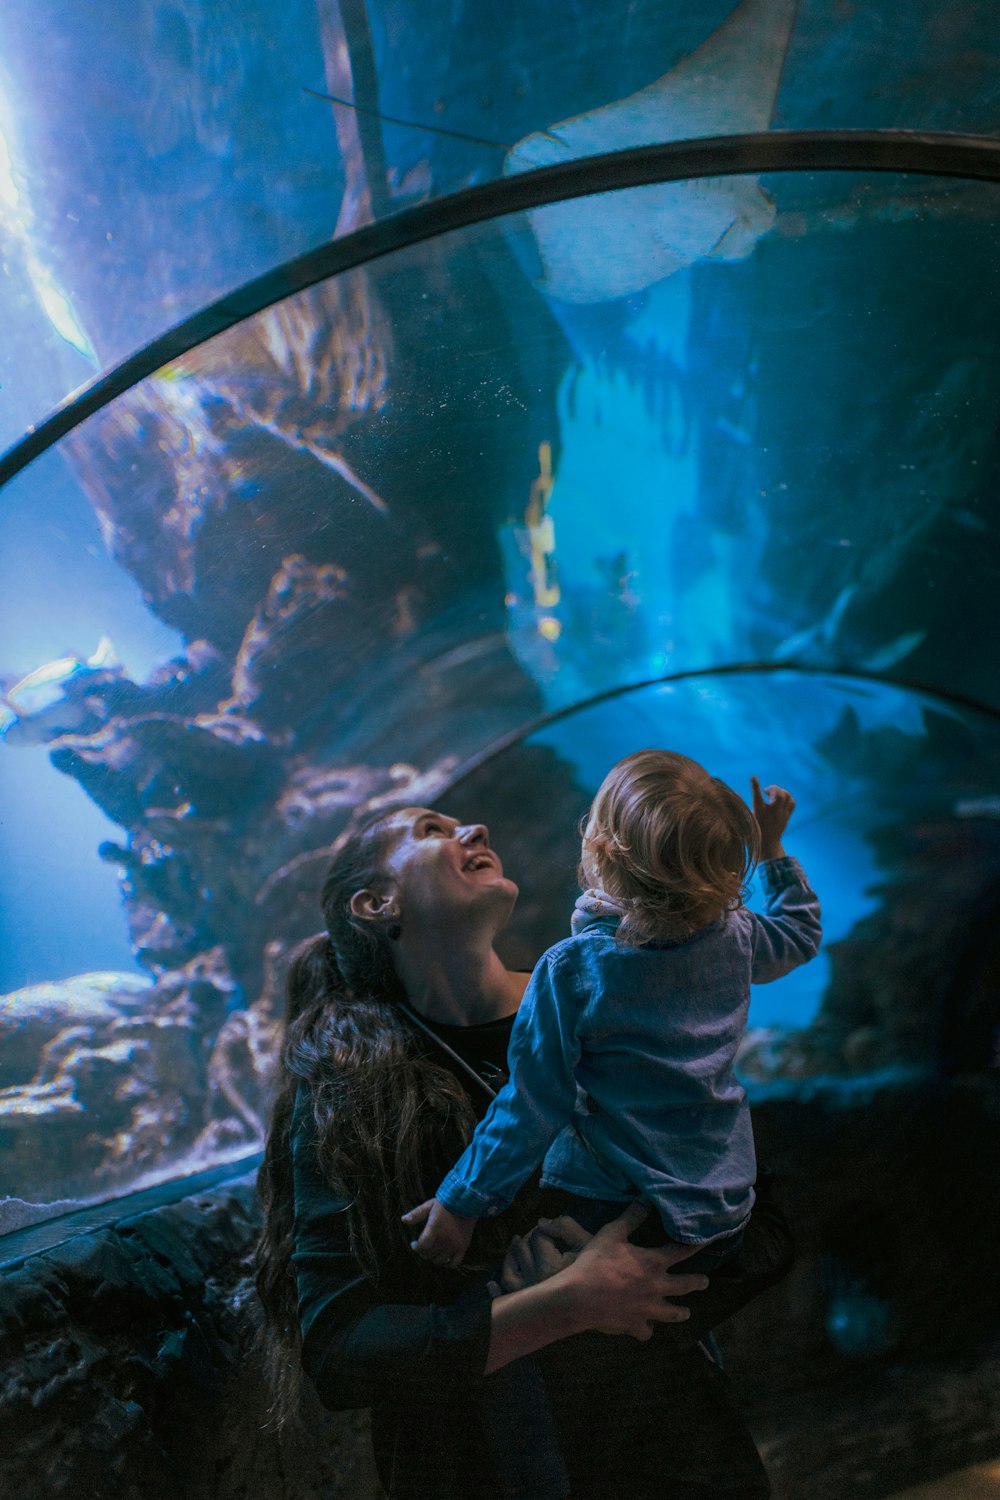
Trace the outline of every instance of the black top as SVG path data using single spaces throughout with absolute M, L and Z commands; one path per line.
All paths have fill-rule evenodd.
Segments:
M 364 1276 L 350 1250 L 346 1202 L 327 1186 L 318 1168 L 308 1096 L 301 1089 L 291 1130 L 296 1206 L 293 1257 L 298 1283 L 303 1365 L 324 1404 L 333 1408 L 372 1407 L 376 1463 L 388 1500 L 488 1500 L 499 1493 L 481 1430 L 479 1404 L 490 1335 L 490 1297 L 487 1274 L 434 1268 L 416 1258 L 401 1272 L 387 1272 L 377 1283 Z M 606 1500 L 610 1494 L 633 1500 L 661 1500 L 665 1496 L 760 1500 L 771 1492 L 749 1435 L 731 1403 L 726 1380 L 697 1347 L 696 1337 L 787 1270 L 790 1240 L 780 1215 L 761 1193 L 744 1244 L 758 1273 L 754 1286 L 726 1287 L 724 1269 L 713 1274 L 711 1290 L 691 1298 L 692 1318 L 687 1324 L 658 1328 L 650 1342 L 585 1333 L 550 1346 L 539 1355 L 575 1500 Z M 443 1041 L 498 1088 L 513 1016 L 475 1027 L 434 1026 Z M 542 1213 L 559 1213 L 563 1195 L 532 1183 L 523 1188 L 501 1222 L 510 1233 L 527 1231 Z M 434 1056 L 457 1076 L 481 1116 L 491 1099 L 444 1050 Z M 434 1043 L 416 1031 L 413 1045 L 430 1054 Z
M 500 1019 L 466 1026 L 459 1026 L 435 1022 L 433 1029 L 446 1045 L 459 1054 L 483 1080 L 495 1094 L 508 1082 L 507 1052 L 516 1012 Z M 448 1062 L 447 1057 L 443 1055 L 442 1060 Z

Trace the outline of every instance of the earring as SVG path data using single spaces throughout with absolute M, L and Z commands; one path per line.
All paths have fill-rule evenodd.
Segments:
M 396 904 L 393 902 L 386 913 L 389 924 L 386 929 L 386 933 L 389 939 L 394 942 L 398 941 L 401 936 L 401 926 L 398 920 L 399 916 L 399 910 Z

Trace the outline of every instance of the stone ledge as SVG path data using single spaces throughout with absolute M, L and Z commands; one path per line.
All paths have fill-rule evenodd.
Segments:
M 996 1235 L 996 1092 L 978 1087 L 924 1087 L 882 1095 L 862 1112 L 829 1108 L 823 1101 L 771 1100 L 754 1113 L 761 1158 L 778 1165 L 800 1252 L 794 1272 L 720 1331 L 728 1367 L 774 1477 L 775 1500 L 863 1500 L 998 1450 L 1000 1427 L 986 1397 L 1000 1375 L 989 1341 L 1000 1305 L 993 1281 Z M 249 1261 L 260 1226 L 252 1172 L 88 1230 L 12 1265 L 0 1279 L 0 1496 L 31 1500 L 183 1500 L 375 1500 L 377 1493 L 364 1413 L 329 1414 L 307 1396 L 303 1439 L 266 1432 L 266 1400 L 246 1309 L 252 1302 Z M 869 1240 L 830 1240 L 848 1217 L 862 1231 L 874 1224 L 877 1263 L 899 1310 L 900 1344 L 867 1364 L 834 1354 L 824 1335 L 824 1256 L 873 1250 Z M 896 1222 L 908 1229 L 897 1244 Z
M 888 1497 L 905 1487 L 942 1476 L 970 1462 L 1000 1457 L 1000 1413 L 995 1396 L 1000 1386 L 1000 1349 L 986 1349 L 979 1357 L 945 1363 L 922 1362 L 909 1365 L 881 1364 L 877 1369 L 864 1368 L 823 1387 L 759 1404 L 750 1421 L 774 1488 L 773 1500 L 802 1500 L 803 1496 Z M 747 1408 L 754 1398 L 747 1390 Z
M 260 1225 L 252 1173 L 208 1191 L 134 1215 L 94 1232 L 85 1232 L 28 1259 L 0 1278 L 0 1494 L 23 1500 L 53 1500 L 85 1493 L 93 1500 L 372 1500 L 377 1494 L 364 1413 L 330 1414 L 311 1403 L 307 1416 L 308 1440 L 265 1432 L 266 1400 L 253 1348 L 253 1331 L 241 1309 L 250 1291 L 249 1261 Z

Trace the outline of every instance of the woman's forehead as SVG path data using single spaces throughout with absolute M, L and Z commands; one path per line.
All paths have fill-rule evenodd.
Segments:
M 434 818 L 446 825 L 455 821 L 432 809 L 420 806 L 396 809 L 383 824 L 386 856 L 390 857 L 410 843 L 416 841 L 416 835 L 422 820 Z
M 455 823 L 455 819 L 435 809 L 421 806 L 414 806 L 400 809 L 393 813 L 388 826 L 405 831 L 412 828 L 423 818 L 437 818 L 450 823 Z

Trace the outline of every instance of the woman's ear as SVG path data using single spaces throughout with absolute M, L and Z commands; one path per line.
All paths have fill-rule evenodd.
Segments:
M 350 902 L 350 910 L 355 917 L 363 921 L 383 922 L 399 916 L 399 909 L 394 896 L 390 893 L 380 893 L 366 888 L 353 893 Z

